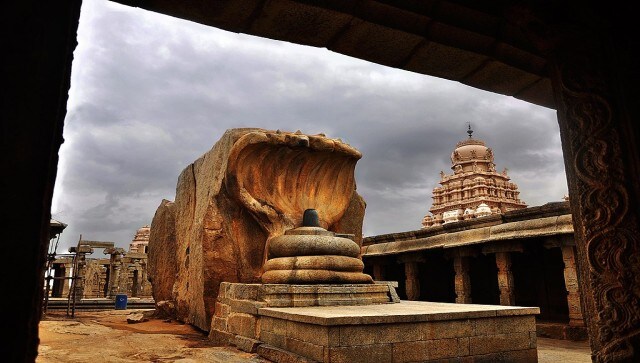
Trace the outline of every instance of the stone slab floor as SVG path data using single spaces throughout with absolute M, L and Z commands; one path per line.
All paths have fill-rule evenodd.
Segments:
M 589 343 L 585 341 L 579 342 L 575 342 L 563 340 L 558 340 L 538 337 L 537 339 L 539 363 L 573 362 L 578 363 L 591 363 Z
M 67 318 L 64 312 L 50 311 L 40 324 L 40 340 L 39 355 L 36 362 L 40 363 L 79 362 L 168 362 L 191 363 L 203 362 L 228 363 L 269 363 L 256 355 L 242 352 L 232 347 L 213 346 L 208 340 L 205 334 L 187 325 L 150 317 L 150 310 L 111 310 L 96 312 L 77 311 L 75 318 Z M 588 344 L 584 342 L 572 342 L 538 338 L 538 354 L 540 363 L 563 362 L 587 363 L 591 361 Z M 136 324 L 129 324 L 125 321 L 128 314 L 143 312 L 149 317 L 148 321 Z

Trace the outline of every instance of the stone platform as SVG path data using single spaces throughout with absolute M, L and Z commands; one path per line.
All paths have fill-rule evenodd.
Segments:
M 341 363 L 461 361 L 467 362 L 537 362 L 535 315 L 540 313 L 538 308 L 403 301 L 399 303 L 387 303 L 363 305 L 280 307 L 267 307 L 264 301 L 250 311 L 246 310 L 250 302 L 236 303 L 228 295 L 219 301 L 220 309 L 213 320 L 210 335 L 211 339 L 233 344 L 246 351 L 256 352 L 265 358 L 275 362 L 322 362 Z M 241 290 L 241 286 L 228 286 L 226 291 Z

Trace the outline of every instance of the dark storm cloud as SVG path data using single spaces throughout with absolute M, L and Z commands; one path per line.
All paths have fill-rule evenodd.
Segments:
M 86 1 L 83 6 L 72 77 L 72 85 L 55 200 L 54 217 L 70 225 L 63 235 L 64 249 L 76 242 L 79 234 L 88 239 L 115 241 L 125 248 L 139 226 L 150 223 L 156 208 L 163 198 L 174 200 L 177 177 L 183 168 L 209 149 L 228 127 L 257 127 L 326 134 L 355 146 L 364 154 L 356 169 L 358 190 L 368 202 L 364 233 L 368 235 L 420 228 L 420 221 L 431 205 L 431 191 L 438 183 L 440 170 L 451 173 L 449 156 L 457 142 L 465 138 L 466 122 L 471 122 L 478 136 L 494 149 L 498 168 L 508 167 L 525 200 L 533 205 L 559 199 L 566 190 L 556 122 L 552 111 L 457 84 L 344 57 L 322 50 L 242 35 L 238 35 L 112 3 Z

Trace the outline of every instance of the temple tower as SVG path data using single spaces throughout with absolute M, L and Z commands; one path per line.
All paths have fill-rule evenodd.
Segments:
M 142 253 L 147 253 L 149 241 L 150 231 L 150 226 L 146 225 L 138 229 L 129 247 L 129 252 Z
M 457 143 L 456 147 L 451 156 L 453 174 L 447 174 L 441 170 L 440 186 L 433 189 L 433 203 L 429 213 L 424 217 L 422 224 L 424 228 L 467 219 L 476 218 L 517 209 L 525 208 L 527 205 L 519 199 L 519 193 L 517 185 L 511 182 L 506 167 L 501 173 L 497 172 L 492 150 L 485 145 L 484 141 L 472 137 L 473 132 L 469 124 L 467 139 Z

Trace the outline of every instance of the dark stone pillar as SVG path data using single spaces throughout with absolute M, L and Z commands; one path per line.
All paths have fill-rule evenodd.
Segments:
M 413 261 L 408 261 L 404 263 L 406 280 L 405 281 L 405 289 L 408 300 L 419 300 L 420 296 L 420 291 L 419 270 L 418 263 Z
M 575 260 L 574 247 L 572 246 L 561 246 L 564 265 L 564 277 L 567 294 L 567 299 L 569 315 L 569 325 L 574 326 L 584 326 L 584 320 L 582 312 L 580 297 L 580 292 L 578 284 Z
M 456 303 L 468 304 L 472 303 L 471 294 L 471 282 L 469 273 L 470 265 L 470 257 L 464 256 L 454 256 L 453 262 L 455 273 L 455 283 Z
M 514 282 L 511 266 L 511 257 L 510 252 L 495 252 L 496 265 L 498 270 L 498 285 L 500 292 L 500 305 L 511 306 L 515 305 Z
M 592 13 L 582 25 L 590 26 L 597 18 L 598 28 L 572 39 L 553 53 L 552 76 L 569 190 L 576 242 L 578 275 L 585 318 L 589 333 L 594 362 L 640 361 L 640 250 L 639 198 L 640 192 L 640 154 L 638 149 L 640 106 L 637 42 L 624 27 L 630 25 L 630 19 L 614 18 L 599 10 L 616 8 L 616 14 L 625 17 L 625 13 L 616 5 L 612 4 Z M 573 16 L 584 16 L 584 11 Z
M 44 272 L 50 237 L 50 210 L 57 169 L 58 151 L 63 140 L 62 133 L 70 81 L 71 65 L 76 44 L 76 32 L 79 19 L 81 0 L 42 1 L 22 0 L 3 3 L 1 15 L 3 32 L 2 49 L 3 93 L 1 113 L 2 181 L 3 237 L 5 245 L 18 246 L 10 252 L 13 263 L 11 274 L 14 279 L 11 290 L 11 312 L 3 316 L 3 326 L 11 327 L 9 334 L 5 334 L 0 349 L 0 357 L 6 362 L 32 362 L 36 359 L 38 343 L 38 329 L 41 313 L 44 289 Z
M 110 263 L 109 286 L 109 290 L 108 288 L 109 293 L 108 298 L 115 298 L 118 293 L 120 293 L 120 284 L 121 276 L 120 278 L 121 268 L 121 259 L 117 259 Z

